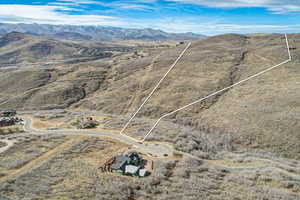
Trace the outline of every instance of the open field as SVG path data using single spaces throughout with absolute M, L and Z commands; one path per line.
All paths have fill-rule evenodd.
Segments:
M 16 140 L 20 141 L 4 153 L 0 154 L 1 166 L 1 179 L 0 177 L 1 187 L 0 194 L 4 194 L 17 199 L 23 198 L 21 193 L 26 193 L 25 198 L 34 199 L 33 193 L 27 190 L 33 183 L 37 183 L 36 187 L 31 189 L 38 192 L 39 188 L 42 192 L 44 187 L 48 187 L 51 182 L 51 186 L 49 193 L 54 193 L 61 188 L 67 191 L 70 189 L 74 190 L 71 195 L 77 195 L 76 192 L 80 194 L 85 192 L 74 189 L 88 182 L 95 175 L 100 173 L 98 167 L 110 157 L 118 153 L 119 150 L 126 148 L 126 145 L 113 141 L 97 137 L 77 136 L 53 136 L 47 135 L 43 136 L 29 135 L 25 136 L 16 136 Z M 63 180 L 54 185 L 52 185 L 55 180 L 63 178 Z M 14 187 L 13 192 L 11 189 L 5 190 L 10 185 Z M 26 141 L 21 141 L 22 137 L 26 137 Z M 39 179 L 44 176 L 44 179 Z
M 5 152 L 0 154 L 1 162 L 0 167 L 2 175 L 1 179 L 6 177 L 8 175 L 13 173 L 22 167 L 36 158 L 46 153 L 57 146 L 64 142 L 67 139 L 62 136 L 57 137 L 47 136 L 24 135 L 9 136 L 11 141 L 13 137 L 15 142 L 13 146 Z

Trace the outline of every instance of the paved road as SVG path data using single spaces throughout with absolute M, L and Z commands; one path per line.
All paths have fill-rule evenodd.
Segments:
M 140 143 L 129 137 L 128 136 L 119 134 L 100 131 L 93 131 L 75 130 L 77 129 L 72 130 L 68 129 L 50 130 L 38 130 L 33 128 L 32 125 L 32 119 L 27 117 L 22 117 L 24 120 L 24 130 L 31 133 L 38 134 L 59 134 L 68 135 L 81 134 L 95 136 L 95 135 L 100 136 L 104 136 L 112 138 L 124 143 L 131 145 L 138 151 L 149 155 L 153 157 L 161 158 L 165 158 L 169 155 L 173 155 L 173 149 L 171 146 L 159 143 Z

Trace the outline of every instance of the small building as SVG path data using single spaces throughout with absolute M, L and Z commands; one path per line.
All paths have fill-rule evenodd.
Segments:
M 138 171 L 139 172 L 140 167 L 132 165 L 126 165 L 125 168 L 125 174 L 128 175 L 134 176 L 138 176 L 139 175 Z
M 98 125 L 97 121 L 96 121 L 91 117 L 88 117 L 80 119 L 80 121 L 78 125 L 78 128 L 83 129 L 94 128 Z
M 111 169 L 115 171 L 123 173 L 125 172 L 125 168 L 128 163 L 129 163 L 130 159 L 129 157 L 125 156 L 117 156 L 114 162 L 111 166 Z
M 92 117 L 87 117 L 85 121 L 86 123 L 90 123 L 94 121 Z
M 20 120 L 17 118 L 3 118 L 1 119 L 0 120 L 0 127 L 12 126 L 19 122 Z
M 150 173 L 145 169 L 140 169 L 139 172 L 139 177 L 144 177 L 148 175 Z

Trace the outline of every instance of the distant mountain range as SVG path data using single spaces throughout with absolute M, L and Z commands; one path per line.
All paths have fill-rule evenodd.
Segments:
M 126 46 L 116 45 L 111 45 L 99 42 L 92 43 L 90 42 L 81 42 L 65 41 L 57 40 L 50 38 L 28 34 L 16 32 L 10 32 L 10 33 L 0 36 L 0 65 L 4 66 L 9 65 L 14 65 L 25 62 L 30 62 L 28 63 L 37 62 L 57 62 L 57 60 L 62 60 L 67 63 L 70 59 L 74 63 L 84 62 L 94 60 L 98 60 L 103 58 L 107 58 L 111 57 L 115 53 L 129 52 L 132 49 Z M 78 36 L 76 34 L 72 35 L 71 33 L 70 37 Z
M 36 24 L 14 24 L 0 23 L 0 34 L 6 34 L 12 32 L 18 32 L 30 34 L 51 37 L 49 38 L 83 41 L 109 41 L 132 40 L 140 40 L 161 41 L 165 41 L 172 40 L 176 41 L 185 40 L 196 40 L 201 39 L 206 37 L 203 35 L 191 33 L 168 33 L 160 30 L 148 29 L 129 29 L 113 27 L 89 26 L 58 25 Z

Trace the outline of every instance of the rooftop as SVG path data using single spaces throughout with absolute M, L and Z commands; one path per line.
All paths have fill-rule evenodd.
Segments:
M 129 158 L 126 156 L 117 156 L 115 161 L 112 165 L 111 168 L 115 170 L 119 170 L 120 169 L 126 164 L 129 162 Z
M 131 175 L 136 174 L 137 174 L 137 173 L 139 169 L 139 167 L 132 165 L 126 165 L 125 170 L 125 174 L 133 174 Z

